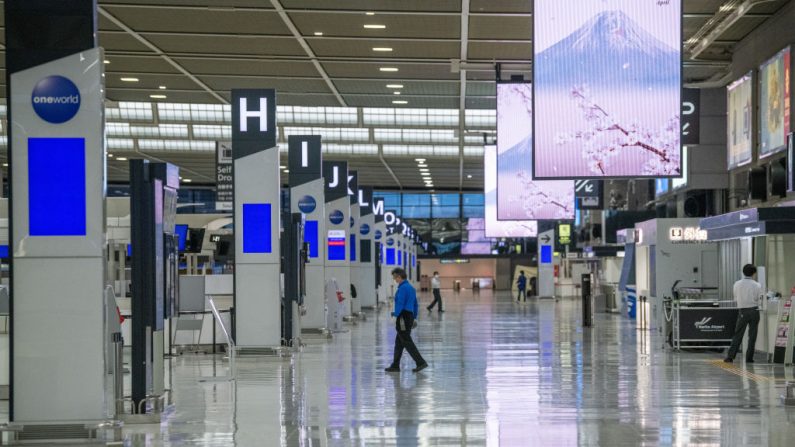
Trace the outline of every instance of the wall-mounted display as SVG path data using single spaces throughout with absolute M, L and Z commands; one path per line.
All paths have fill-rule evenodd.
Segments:
M 514 238 L 523 237 L 537 237 L 537 221 L 533 220 L 497 220 L 497 148 L 492 145 L 484 147 L 484 196 L 485 204 L 484 209 L 485 219 L 485 236 L 493 238 L 510 237 Z
M 678 177 L 681 173 L 681 19 L 681 1 L 625 0 L 534 0 L 534 27 L 534 174 L 535 179 L 629 177 Z
M 762 158 L 785 149 L 787 144 L 786 137 L 790 130 L 790 48 L 788 47 L 760 66 L 759 79 L 760 88 L 759 109 L 760 135 L 759 150 L 759 157 Z
M 727 130 L 728 148 L 727 161 L 729 169 L 744 165 L 752 161 L 753 117 L 753 92 L 752 71 L 745 75 L 731 84 L 727 87 L 727 101 L 728 117 Z
M 533 179 L 532 168 L 533 159 L 532 114 L 532 85 L 527 83 L 499 83 L 497 87 L 497 216 L 498 220 L 541 220 L 574 219 L 574 188 L 573 181 L 537 181 Z

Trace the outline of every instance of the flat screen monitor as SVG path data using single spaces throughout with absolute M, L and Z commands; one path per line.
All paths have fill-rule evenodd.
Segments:
M 190 253 L 199 253 L 202 251 L 205 229 L 193 228 L 189 228 L 188 235 L 185 247 L 185 252 Z
M 187 224 L 176 224 L 175 227 L 175 233 L 177 234 L 179 242 L 178 243 L 178 248 L 180 252 L 185 252 L 186 246 L 187 237 L 189 228 Z
M 329 261 L 345 261 L 346 257 L 346 235 L 344 230 L 328 230 L 327 239 L 327 257 Z
M 0 259 L 6 259 L 10 257 L 9 249 L 9 245 L 0 245 Z

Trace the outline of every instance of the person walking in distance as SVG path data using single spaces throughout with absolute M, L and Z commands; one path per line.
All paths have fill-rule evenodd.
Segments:
M 731 363 L 736 355 L 742 341 L 747 326 L 748 328 L 748 342 L 746 356 L 746 363 L 753 363 L 758 327 L 760 321 L 759 308 L 759 301 L 763 294 L 762 286 L 756 281 L 753 278 L 757 271 L 756 267 L 750 264 L 743 266 L 742 272 L 744 277 L 736 282 L 733 287 L 733 295 L 739 309 L 738 318 L 732 342 L 724 362 Z
M 443 312 L 442 300 L 440 291 L 441 287 L 441 283 L 438 271 L 435 271 L 431 280 L 431 286 L 434 299 L 427 309 L 429 313 L 438 302 L 438 312 L 441 313 Z
M 526 294 L 527 278 L 524 271 L 522 270 L 517 280 L 517 285 L 518 291 L 517 302 L 521 301 L 522 297 L 524 297 L 524 301 L 526 301 L 527 296 Z
M 419 352 L 411 336 L 411 330 L 415 327 L 418 314 L 418 303 L 415 289 L 409 284 L 405 270 L 401 268 L 395 268 L 392 272 L 393 279 L 398 285 L 394 300 L 394 310 L 392 315 L 396 320 L 396 332 L 393 360 L 392 364 L 384 370 L 388 372 L 400 372 L 400 362 L 404 348 L 410 355 L 415 362 L 417 366 L 411 371 L 418 372 L 428 367 L 428 365 Z

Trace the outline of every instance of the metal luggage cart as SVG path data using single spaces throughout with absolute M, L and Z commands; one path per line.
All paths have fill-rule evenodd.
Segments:
M 715 349 L 728 348 L 731 344 L 737 319 L 738 311 L 735 300 L 721 300 L 716 288 L 681 288 L 673 299 L 666 303 L 666 315 L 670 311 L 670 320 L 672 324 L 672 346 L 674 350 L 689 349 Z

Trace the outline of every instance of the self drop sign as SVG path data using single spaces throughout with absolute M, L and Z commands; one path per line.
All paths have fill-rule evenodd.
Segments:
M 53 75 L 41 79 L 35 86 L 32 92 L 31 99 L 33 109 L 40 118 L 52 124 L 62 124 L 72 119 L 79 111 L 81 99 L 78 87 L 70 80 L 63 76 L 57 75 Z

